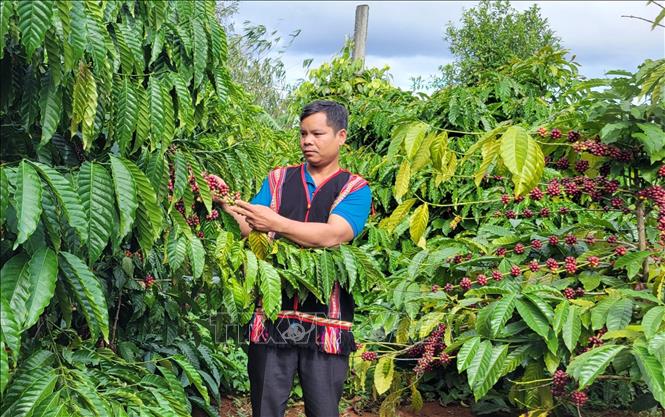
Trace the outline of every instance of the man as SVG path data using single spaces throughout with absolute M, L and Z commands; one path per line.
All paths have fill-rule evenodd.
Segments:
M 371 203 L 371 192 L 365 180 L 339 168 L 339 149 L 346 141 L 348 112 L 342 105 L 331 101 L 316 101 L 305 106 L 300 116 L 300 144 L 306 163 L 297 166 L 281 167 L 270 172 L 259 192 L 250 203 L 237 200 L 234 206 L 222 204 L 222 208 L 238 222 L 242 235 L 247 236 L 251 230 L 267 232 L 272 236 L 285 238 L 304 247 L 316 248 L 333 247 L 352 240 L 363 228 L 369 214 Z M 259 305 L 250 323 L 250 340 L 248 364 L 253 417 L 284 416 L 295 372 L 299 375 L 305 402 L 305 412 L 308 417 L 331 417 L 339 415 L 338 409 L 348 368 L 349 354 L 356 349 L 351 330 L 354 306 L 352 295 L 335 282 L 328 305 L 319 302 L 311 295 L 301 303 L 297 294 L 291 298 L 284 292 L 282 298 L 282 308 L 276 322 L 268 321 Z

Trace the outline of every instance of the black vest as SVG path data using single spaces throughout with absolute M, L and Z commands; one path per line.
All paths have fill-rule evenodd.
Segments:
M 311 201 L 308 201 L 308 192 L 303 164 L 302 166 L 289 167 L 285 176 L 281 192 L 281 201 L 278 212 L 282 216 L 298 221 L 327 223 L 330 213 L 330 208 L 351 175 L 348 171 L 340 170 L 318 186 L 312 196 Z M 352 296 L 345 289 L 341 288 L 340 297 L 340 304 L 341 320 L 352 322 L 354 313 L 354 302 Z M 298 310 L 307 313 L 326 313 L 328 306 L 317 301 L 316 297 L 310 295 L 298 306 Z M 282 309 L 291 310 L 294 306 L 294 298 L 282 292 Z

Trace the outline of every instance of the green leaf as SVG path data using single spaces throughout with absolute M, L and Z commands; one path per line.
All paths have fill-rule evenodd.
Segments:
M 620 330 L 626 327 L 631 322 L 633 307 L 633 300 L 629 298 L 621 298 L 614 303 L 607 313 L 607 330 Z
M 561 301 L 555 309 L 555 312 L 553 320 L 553 328 L 556 334 L 558 335 L 564 327 L 565 323 L 567 322 L 570 311 L 570 303 L 567 301 Z
M 404 201 L 390 214 L 390 216 L 381 221 L 379 226 L 384 229 L 390 233 L 392 233 L 397 226 L 403 221 L 411 208 L 417 200 L 416 198 L 412 198 Z
M 480 346 L 481 339 L 478 337 L 472 337 L 463 344 L 458 352 L 457 357 L 457 367 L 458 373 L 460 373 L 467 369 L 476 355 Z
M 207 404 L 210 402 L 208 392 L 204 385 L 200 374 L 189 361 L 188 361 L 186 357 L 180 354 L 172 355 L 173 361 L 174 359 L 183 370 L 187 377 L 187 378 L 195 387 Z
M 245 279 L 244 286 L 246 291 L 251 294 L 253 291 L 256 282 L 258 271 L 258 261 L 256 257 L 252 251 L 245 250 L 246 260 L 244 265 Z
M 482 146 L 482 152 L 483 160 L 480 166 L 474 175 L 474 182 L 478 188 L 485 177 L 490 167 L 496 160 L 499 154 L 501 147 L 502 142 L 498 141 L 491 141 L 493 142 L 488 142 Z
M 384 356 L 379 359 L 375 369 L 374 376 L 374 385 L 376 389 L 378 394 L 381 395 L 387 391 L 390 387 L 392 383 L 394 376 L 394 359 L 388 356 Z
M 646 383 L 654 397 L 664 408 L 665 406 L 665 377 L 662 371 L 663 367 L 661 363 L 643 347 L 634 345 L 632 349 L 632 352 L 640 369 L 643 379 Z
M 539 309 L 534 306 L 531 302 L 527 302 L 517 299 L 516 302 L 516 307 L 521 317 L 528 326 L 539 335 L 545 339 L 547 338 L 550 328 L 547 318 L 543 315 Z
M 12 249 L 15 249 L 29 238 L 36 229 L 39 222 L 42 210 L 41 201 L 42 189 L 39 177 L 33 168 L 26 161 L 22 161 L 18 167 L 16 177 L 16 188 L 13 200 L 16 211 L 18 233 Z
M 408 190 L 411 176 L 411 170 L 409 161 L 406 159 L 404 159 L 401 164 L 397 173 L 394 189 L 394 196 L 397 201 L 401 203 L 401 197 L 405 195 Z
M 522 365 L 525 361 L 530 359 L 536 352 L 535 345 L 528 345 L 524 344 L 518 346 L 507 354 L 504 364 L 504 367 L 502 371 L 502 375 L 505 375 L 509 373 L 514 371 L 518 366 Z
M 150 112 L 150 129 L 152 140 L 151 145 L 152 143 L 151 149 L 155 149 L 157 144 L 161 144 L 164 128 L 164 111 L 163 98 L 161 88 L 161 84 L 156 77 L 150 77 L 148 85 L 149 108 Z
M 178 118 L 180 122 L 179 128 L 183 128 L 187 131 L 192 131 L 196 126 L 194 118 L 194 110 L 190 93 L 187 84 L 180 73 L 173 76 L 174 86 L 176 91 L 178 102 Z
M 188 171 L 186 159 L 181 151 L 176 151 L 174 162 L 174 174 L 175 178 L 173 192 L 173 203 L 174 203 L 180 200 L 184 194 L 185 189 L 188 185 Z
M 83 147 L 87 151 L 90 147 L 94 138 L 95 124 L 94 124 L 98 103 L 98 98 L 97 85 L 93 75 L 85 63 L 81 61 L 74 86 L 72 109 L 72 116 L 70 129 L 73 135 L 76 133 L 80 122 L 82 126 Z
M 0 333 L 2 336 L 1 340 L 2 340 L 6 343 L 6 347 L 10 350 L 15 358 L 18 359 L 21 339 L 21 331 L 20 326 L 15 316 L 14 311 L 10 306 L 9 300 L 3 296 L 0 300 Z M 4 271 L 4 265 L 3 267 L 3 273 Z M 4 279 L 4 273 L 3 275 L 3 281 Z
M 125 76 L 114 82 L 113 87 L 113 97 L 114 101 L 113 105 L 114 111 L 113 117 L 116 140 L 120 148 L 120 154 L 123 155 L 129 151 L 133 132 L 136 126 L 138 117 L 139 101 L 132 82 L 129 77 Z
M 576 346 L 578 341 L 581 334 L 581 320 L 579 314 L 578 307 L 571 304 L 569 313 L 562 332 L 563 339 L 566 346 L 570 352 L 573 352 Z
M 14 3 L 10 1 L 4 1 L 0 3 L 0 59 L 2 59 L 4 55 L 5 43 L 6 45 L 5 38 L 8 32 L 11 18 L 14 12 Z
M 15 394 L 14 389 L 18 390 L 17 400 L 7 407 L 2 417 L 14 416 L 17 417 L 26 417 L 31 416 L 38 403 L 52 393 L 58 378 L 53 368 L 40 369 L 39 368 L 31 370 L 29 380 L 15 381 L 18 382 L 15 386 L 12 380 L 12 385 L 9 389 L 7 394 Z
M 120 215 L 120 219 L 118 238 L 122 239 L 131 231 L 138 204 L 136 192 L 136 187 L 130 171 L 123 164 L 120 159 L 111 155 L 110 158 L 116 200 Z
M 144 251 L 148 252 L 161 232 L 161 228 L 163 220 L 163 215 L 160 205 L 158 205 L 155 191 L 146 175 L 132 162 L 121 157 L 120 161 L 130 173 L 132 177 L 137 191 L 138 203 L 137 216 L 138 236 L 139 244 Z
M 637 126 L 643 131 L 640 133 L 633 133 L 632 137 L 636 138 L 641 141 L 647 153 L 651 157 L 651 163 L 655 162 L 653 157 L 661 151 L 665 145 L 665 133 L 659 125 L 655 123 L 637 123 Z
M 51 25 L 52 3 L 48 1 L 40 0 L 18 0 L 16 8 L 18 19 L 18 25 L 21 35 L 21 43 L 25 48 L 27 53 L 28 59 L 32 58 L 33 53 L 38 47 L 42 46 L 46 32 Z
M 27 276 L 30 282 L 29 288 L 28 292 L 29 296 L 26 303 L 26 310 L 27 314 L 22 325 L 23 329 L 27 329 L 36 323 L 53 296 L 55 289 L 58 267 L 56 255 L 50 248 L 42 247 L 35 252 L 31 258 L 28 264 Z
M 40 145 L 44 145 L 48 143 L 55 133 L 61 118 L 62 106 L 62 90 L 51 82 L 47 77 L 45 85 L 42 88 L 40 95 L 40 108 L 41 118 L 40 123 L 42 128 Z
M 652 253 L 649 251 L 641 251 L 627 254 L 620 257 L 615 263 L 614 268 L 621 268 L 626 267 L 628 274 L 629 278 L 633 278 L 639 271 L 642 266 L 642 262 Z
M 490 319 L 490 327 L 492 332 L 492 336 L 495 337 L 499 335 L 503 330 L 506 324 L 512 317 L 515 307 L 515 302 L 516 294 L 511 294 L 505 296 L 495 303 L 493 313 Z
M 492 343 L 488 340 L 483 340 L 480 344 L 477 352 L 475 356 L 471 358 L 471 362 L 468 367 L 467 370 L 468 381 L 469 387 L 473 388 L 479 379 L 478 377 L 486 374 L 490 366 L 493 353 Z
M 642 321 L 642 328 L 647 340 L 651 339 L 659 330 L 662 324 L 665 319 L 665 306 L 654 306 L 647 311 L 644 315 Z
M 600 132 L 600 136 L 604 143 L 612 143 L 619 139 L 623 135 L 623 131 L 629 126 L 629 122 L 619 122 L 615 123 L 608 123 L 602 128 Z
M 544 156 L 540 147 L 536 141 L 532 139 L 528 133 L 524 128 L 517 126 L 512 126 L 506 130 L 502 137 L 500 153 L 505 165 L 513 175 L 513 181 L 515 185 L 515 195 L 519 196 L 528 192 L 536 186 L 542 176 L 544 168 Z
M 4 393 L 6 387 L 9 381 L 9 361 L 4 340 L 0 340 L 0 394 Z
M 476 401 L 485 396 L 503 374 L 503 371 L 509 345 L 508 343 L 492 347 L 491 356 L 488 365 L 479 369 L 478 373 L 475 379 L 475 383 L 473 387 L 474 396 Z
M 593 329 L 599 329 L 605 326 L 608 314 L 617 300 L 617 298 L 611 297 L 607 297 L 596 304 L 591 310 L 591 321 Z
M 87 241 L 87 236 L 88 226 L 78 193 L 75 192 L 70 182 L 64 176 L 54 169 L 46 165 L 35 162 L 29 162 L 39 173 L 48 184 L 64 213 L 69 225 L 73 227 L 82 241 Z
M 348 288 L 350 292 L 353 289 L 358 275 L 357 266 L 353 254 L 347 245 L 340 245 L 340 252 L 348 277 Z
M 567 371 L 570 375 L 578 381 L 580 390 L 592 384 L 597 377 L 602 374 L 617 354 L 623 350 L 626 346 L 616 345 L 606 345 L 604 346 L 596 347 L 574 358 L 568 366 Z
M 436 311 L 429 313 L 422 318 L 419 323 L 420 327 L 419 334 L 420 339 L 423 339 L 429 335 L 438 325 L 442 323 L 446 315 L 445 312 Z
M 6 211 L 9 205 L 9 185 L 8 178 L 3 167 L 0 167 L 0 226 L 4 225 L 6 217 Z M 0 6 L 1 11 L 4 6 Z
M 331 253 L 327 250 L 323 249 L 319 257 L 317 264 L 317 272 L 322 295 L 325 300 L 329 300 L 334 282 L 336 278 L 336 272 Z
M 60 252 L 60 267 L 66 280 L 70 286 L 78 304 L 79 309 L 83 312 L 89 327 L 92 338 L 95 338 L 100 332 L 106 341 L 108 341 L 109 333 L 109 328 L 108 309 L 105 296 L 101 284 L 97 278 L 88 268 L 82 260 L 73 254 L 66 252 Z
M 259 272 L 260 279 L 259 286 L 262 297 L 263 308 L 270 319 L 275 319 L 281 307 L 282 296 L 281 291 L 281 280 L 275 268 L 271 265 L 263 260 L 259 260 Z
M 189 257 L 191 262 L 192 269 L 192 273 L 194 278 L 198 278 L 202 275 L 205 264 L 205 251 L 203 246 L 201 242 L 198 238 L 194 237 L 189 240 L 187 248 Z
M 266 258 L 270 250 L 271 245 L 267 233 L 251 230 L 248 236 L 248 241 L 250 248 L 258 258 L 262 260 Z
M 411 168 L 414 172 L 418 172 L 422 168 L 431 161 L 430 154 L 430 148 L 432 143 L 436 139 L 437 135 L 433 133 L 427 135 L 418 148 L 412 160 L 412 164 Z
M 79 193 L 88 226 L 88 240 L 86 246 L 88 250 L 88 264 L 92 266 L 99 257 L 106 246 L 112 231 L 115 214 L 115 208 L 113 202 L 113 190 L 112 179 L 108 172 L 101 164 L 87 161 L 80 168 L 78 179 Z
M 164 115 L 164 128 L 162 135 L 161 149 L 168 149 L 172 142 L 175 134 L 175 112 L 173 102 L 170 91 L 171 88 L 168 82 L 164 80 L 161 84 L 162 99 Z
M 429 215 L 428 204 L 424 203 L 416 209 L 414 211 L 409 223 L 410 227 L 410 236 L 413 242 L 417 245 L 424 249 L 426 244 L 425 242 L 424 233 L 427 227 L 429 219 Z
M 6 300 L 10 311 L 16 322 L 18 331 L 22 331 L 22 325 L 27 315 L 26 303 L 30 295 L 30 283 L 28 265 L 28 258 L 23 251 L 11 258 L 5 263 L 0 271 L 1 276 L 0 285 L 2 299 Z
M 422 122 L 414 122 L 407 126 L 404 132 L 404 146 L 408 160 L 413 160 L 413 159 L 423 140 L 426 132 L 428 128 L 428 125 Z
M 197 88 L 203 79 L 207 61 L 207 54 L 208 50 L 207 37 L 202 20 L 196 17 L 190 20 L 192 29 L 193 51 L 194 85 Z

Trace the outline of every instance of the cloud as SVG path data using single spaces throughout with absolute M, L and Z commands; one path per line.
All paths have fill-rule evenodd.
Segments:
M 549 1 L 538 3 L 542 16 L 546 17 L 566 48 L 576 55 L 576 60 L 582 65 L 581 72 L 588 76 L 599 76 L 608 70 L 619 68 L 633 70 L 646 58 L 662 58 L 665 54 L 665 36 L 662 28 L 652 31 L 646 22 L 620 17 L 625 14 L 652 18 L 658 10 L 655 6 L 647 6 L 641 1 L 604 2 L 584 1 Z M 426 78 L 437 71 L 438 66 L 451 61 L 452 57 L 442 35 L 448 21 L 457 22 L 462 15 L 463 9 L 473 7 L 475 2 L 462 2 L 392 1 L 388 2 L 369 2 L 369 17 L 366 64 L 379 67 L 389 64 L 397 86 L 409 88 L 409 77 L 420 75 Z M 305 77 L 306 72 L 302 67 L 303 59 L 312 58 L 314 66 L 327 61 L 340 50 L 346 37 L 352 37 L 356 5 L 361 3 L 340 1 L 320 2 L 253 2 L 239 2 L 239 13 L 234 17 L 237 23 L 247 20 L 279 31 L 284 39 L 294 30 L 302 30 L 283 56 L 289 81 Z M 534 2 L 512 2 L 514 7 L 522 11 L 530 7 Z

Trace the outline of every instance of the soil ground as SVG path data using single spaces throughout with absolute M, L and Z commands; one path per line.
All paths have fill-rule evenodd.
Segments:
M 397 413 L 395 417 L 476 417 L 468 407 L 458 406 L 450 406 L 444 407 L 435 402 L 429 402 L 424 404 L 423 408 L 417 413 L 413 412 L 409 407 L 402 407 Z M 220 409 L 220 417 L 251 417 L 251 406 L 247 397 L 233 397 L 235 398 L 224 397 Z M 607 410 L 605 411 L 592 411 L 582 412 L 582 416 L 587 417 L 661 417 L 660 413 L 656 411 L 639 413 L 623 411 L 615 411 Z M 350 405 L 345 411 L 340 414 L 340 417 L 379 417 L 378 412 L 368 411 L 356 411 Z M 285 417 L 305 417 L 303 402 L 292 404 L 286 411 Z M 661 416 L 665 417 L 665 410 Z M 482 417 L 493 417 L 488 415 Z

